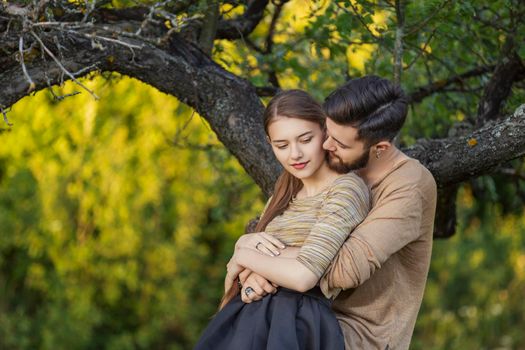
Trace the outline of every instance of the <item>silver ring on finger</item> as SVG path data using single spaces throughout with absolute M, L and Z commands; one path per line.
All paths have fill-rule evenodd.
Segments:
M 253 291 L 255 290 L 251 287 L 246 287 L 245 291 L 244 292 L 247 297 L 249 297 L 251 293 L 255 292 Z
M 259 241 L 256 245 L 255 248 L 257 250 L 259 250 L 259 248 L 258 248 L 260 244 L 261 244 L 263 243 Z

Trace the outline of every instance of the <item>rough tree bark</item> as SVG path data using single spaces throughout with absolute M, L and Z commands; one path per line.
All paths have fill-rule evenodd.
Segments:
M 262 91 L 247 81 L 223 69 L 195 44 L 185 38 L 199 35 L 182 36 L 165 28 L 150 26 L 139 35 L 133 34 L 144 27 L 145 19 L 151 11 L 143 8 L 120 10 L 95 9 L 92 14 L 93 22 L 77 24 L 82 20 L 72 15 L 60 17 L 54 22 L 40 22 L 24 9 L 9 8 L 0 3 L 0 106 L 3 112 L 32 91 L 37 91 L 72 79 L 64 73 L 69 72 L 76 78 L 94 72 L 117 72 L 140 80 L 178 99 L 192 107 L 207 120 L 218 137 L 266 194 L 270 193 L 280 168 L 265 139 L 261 117 L 264 108 L 258 94 Z M 429 168 L 441 189 L 492 171 L 500 164 L 525 155 L 525 105 L 521 105 L 513 115 L 489 121 L 468 135 L 436 140 L 421 140 L 404 151 Z M 220 20 L 217 27 L 217 38 L 234 38 L 249 34 L 261 18 L 268 1 L 251 1 L 245 14 L 232 20 Z M 447 85 L 456 83 L 466 76 L 495 71 L 495 78 L 509 69 L 505 62 L 499 65 L 480 67 L 443 82 L 418 89 L 409 95 L 412 101 L 417 101 Z M 512 56 L 511 67 L 516 76 L 522 76 L 523 64 L 516 56 Z M 487 100 L 494 95 L 487 92 Z M 485 114 L 485 109 L 480 108 L 480 113 Z M 52 55 L 61 63 L 61 68 Z M 198 25 L 191 30 L 198 30 Z

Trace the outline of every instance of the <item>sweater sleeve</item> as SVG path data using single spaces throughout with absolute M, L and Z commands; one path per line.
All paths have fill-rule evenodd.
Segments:
M 320 278 L 336 255 L 338 251 L 351 232 L 366 216 L 370 208 L 370 197 L 369 190 L 361 178 L 353 173 L 349 173 L 337 179 L 329 190 L 321 207 L 316 221 L 298 254 L 297 260 Z
M 325 294 L 334 297 L 342 290 L 354 288 L 368 280 L 385 262 L 389 257 L 411 242 L 417 239 L 420 234 L 420 229 L 423 203 L 421 193 L 411 185 L 404 188 L 398 188 L 390 192 L 384 190 L 383 197 L 374 207 L 364 222 L 356 228 L 352 234 L 344 244 L 320 281 L 320 287 Z

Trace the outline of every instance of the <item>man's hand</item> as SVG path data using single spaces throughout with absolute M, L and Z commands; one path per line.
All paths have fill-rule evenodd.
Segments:
M 228 291 L 235 282 L 240 273 L 244 270 L 244 267 L 243 267 L 237 263 L 236 259 L 236 255 L 234 254 L 231 258 L 227 265 L 227 272 L 224 283 L 225 293 Z
M 271 235 L 264 232 L 256 232 L 258 233 L 245 234 L 238 239 L 235 245 L 236 249 L 243 248 L 255 249 L 266 255 L 275 256 L 280 255 L 282 249 L 285 249 L 286 247 L 283 243 Z
M 241 298 L 244 303 L 249 303 L 260 300 L 269 293 L 274 294 L 277 290 L 277 285 L 270 282 L 263 277 L 255 273 L 248 270 L 244 270 L 239 276 L 239 278 L 243 287 L 241 291 Z M 245 291 L 247 287 L 251 287 L 254 291 L 248 295 L 246 295 Z

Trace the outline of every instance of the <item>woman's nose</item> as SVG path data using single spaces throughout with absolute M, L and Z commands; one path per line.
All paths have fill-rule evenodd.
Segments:
M 302 158 L 303 154 L 300 148 L 301 147 L 296 146 L 292 146 L 291 149 L 291 155 L 290 155 L 292 159 L 296 160 Z

